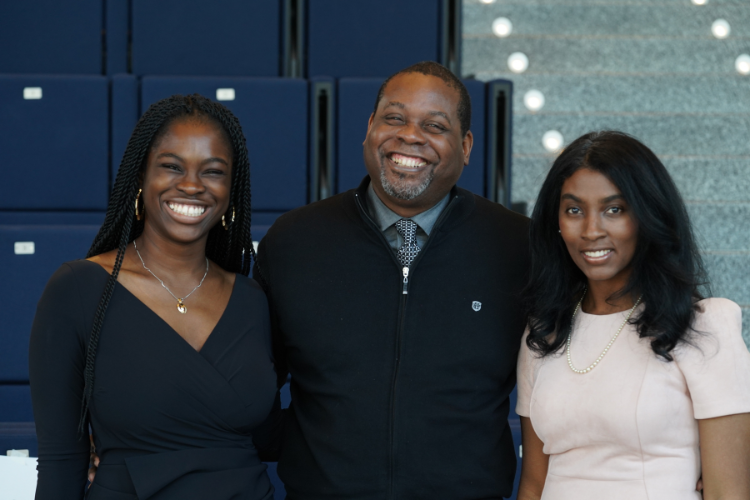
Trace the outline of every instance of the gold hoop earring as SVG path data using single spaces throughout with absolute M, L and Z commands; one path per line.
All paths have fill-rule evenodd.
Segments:
M 139 209 L 138 204 L 139 198 L 142 192 L 142 189 L 139 189 L 139 191 L 136 197 L 135 202 L 135 215 L 137 220 L 140 221 L 142 218 L 144 212 L 142 209 L 139 213 Z
M 222 220 L 221 218 L 223 228 L 228 231 L 229 227 L 229 223 L 228 225 L 225 220 L 225 215 L 222 215 Z M 232 208 L 232 215 L 231 219 L 230 224 L 234 222 L 235 220 L 235 210 L 233 206 Z

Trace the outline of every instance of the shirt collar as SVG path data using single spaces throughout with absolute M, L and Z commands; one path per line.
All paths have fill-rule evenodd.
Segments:
M 378 225 L 381 231 L 384 231 L 403 218 L 388 208 L 381 200 L 370 183 L 367 189 L 367 196 L 370 214 Z M 429 235 L 441 213 L 448 203 L 450 194 L 447 194 L 441 201 L 429 209 L 410 218 L 428 235 Z

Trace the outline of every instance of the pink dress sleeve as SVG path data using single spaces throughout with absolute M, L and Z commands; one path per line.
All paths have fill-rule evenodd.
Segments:
M 526 340 L 530 331 L 527 326 L 522 339 L 517 362 L 517 396 L 516 413 L 521 416 L 526 417 L 530 417 L 530 409 L 531 397 L 536 377 L 537 366 L 539 360 L 536 354 L 527 347 Z
M 695 419 L 704 419 L 750 412 L 750 353 L 742 338 L 741 311 L 738 305 L 727 299 L 713 298 L 700 301 L 703 311 L 697 314 L 695 328 L 698 333 L 693 333 L 691 340 L 694 345 L 679 345 L 674 351 L 675 359 L 686 380 L 692 401 Z

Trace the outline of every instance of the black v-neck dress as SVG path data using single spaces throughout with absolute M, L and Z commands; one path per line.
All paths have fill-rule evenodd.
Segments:
M 120 284 L 116 285 L 101 332 L 95 366 L 94 393 L 90 411 L 94 440 L 101 464 L 86 498 L 114 500 L 231 499 L 265 500 L 273 498 L 273 490 L 253 442 L 252 431 L 265 426 L 276 396 L 276 379 L 271 352 L 268 305 L 264 293 L 255 281 L 237 274 L 231 297 L 220 320 L 200 351 L 196 351 L 162 319 Z M 95 313 L 109 274 L 97 264 L 83 260 L 66 263 L 51 278 L 39 303 L 31 334 L 30 355 L 30 378 L 39 449 L 37 500 L 76 500 L 84 497 L 89 457 L 89 436 L 79 439 L 77 432 L 84 381 L 85 355 Z

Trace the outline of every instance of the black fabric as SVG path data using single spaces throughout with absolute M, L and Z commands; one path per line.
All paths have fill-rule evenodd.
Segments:
M 515 468 L 515 456 L 507 418 L 523 324 L 518 294 L 525 280 L 528 263 L 527 219 L 462 189 L 453 189 L 451 200 L 410 269 L 408 294 L 404 295 L 402 269 L 389 245 L 365 211 L 367 178 L 359 188 L 281 215 L 261 242 L 257 265 L 266 281 L 279 375 L 290 372 L 292 403 L 285 416 L 285 430 L 278 470 L 290 500 L 345 499 L 497 499 L 511 494 Z
M 95 383 L 90 420 L 101 465 L 87 498 L 115 500 L 228 499 L 271 499 L 274 493 L 250 433 L 266 420 L 276 395 L 267 304 L 263 291 L 254 281 L 237 274 L 231 297 L 222 318 L 198 353 L 164 321 L 120 284 L 114 291 L 102 329 L 95 369 Z M 83 498 L 89 459 L 88 435 L 79 440 L 76 431 L 84 382 L 83 375 L 85 352 L 96 308 L 109 274 L 97 264 L 86 261 L 75 261 L 64 264 L 51 278 L 40 301 L 31 334 L 30 357 L 30 378 L 39 449 L 37 500 L 70 500 Z

